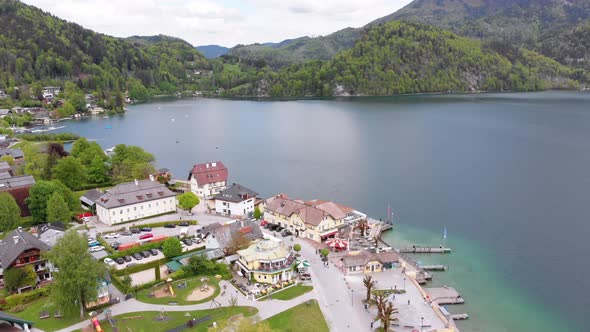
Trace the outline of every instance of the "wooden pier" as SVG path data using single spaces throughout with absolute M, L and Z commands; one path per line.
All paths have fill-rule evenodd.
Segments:
M 454 314 L 450 315 L 450 318 L 454 320 L 465 320 L 469 318 L 469 315 L 466 313 L 462 313 L 460 314 Z
M 438 303 L 439 305 L 454 304 L 463 304 L 465 301 L 455 289 L 451 287 L 446 286 L 444 287 L 438 287 L 424 288 L 427 293 L 432 301 Z
M 447 253 L 451 253 L 451 249 L 446 247 L 438 246 L 440 247 L 429 247 L 413 246 L 411 247 L 399 249 L 400 252 L 405 253 L 440 253 L 442 254 Z
M 433 271 L 445 271 L 449 268 L 445 265 L 421 265 L 420 268 L 424 269 L 422 270 Z

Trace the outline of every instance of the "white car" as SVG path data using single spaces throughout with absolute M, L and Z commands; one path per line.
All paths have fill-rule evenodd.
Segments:
M 105 234 L 104 239 L 112 239 L 119 238 L 120 236 L 119 234 L 115 233 L 111 233 L 106 235 Z
M 112 267 L 116 266 L 116 264 L 114 260 L 110 258 L 105 258 L 104 261 L 105 265 L 106 263 L 107 265 Z
M 105 249 L 104 246 L 94 246 L 96 247 L 91 247 L 90 252 L 92 253 L 100 251 Z

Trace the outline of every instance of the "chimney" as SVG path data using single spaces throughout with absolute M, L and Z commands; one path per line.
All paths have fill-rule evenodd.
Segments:
M 206 167 L 208 170 L 209 166 L 209 163 L 206 163 Z
M 136 178 L 134 181 L 136 186 L 138 186 L 138 181 Z
M 216 167 L 217 163 L 215 162 L 213 162 L 212 165 L 212 167 Z
M 20 237 L 18 236 L 13 236 L 14 244 L 18 244 L 19 240 Z
M 149 176 L 150 181 L 154 182 L 153 181 L 155 180 L 153 175 L 151 173 Z

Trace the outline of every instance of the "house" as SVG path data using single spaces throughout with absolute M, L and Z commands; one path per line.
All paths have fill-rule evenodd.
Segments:
M 222 250 L 217 248 L 218 249 L 206 249 L 172 258 L 170 262 L 166 263 L 169 273 L 172 273 L 177 271 L 183 267 L 189 264 L 190 257 L 195 256 L 201 256 L 206 258 L 210 260 L 216 260 L 224 257 L 225 255 Z
M 348 273 L 363 273 L 380 272 L 386 269 L 390 269 L 396 267 L 399 260 L 397 253 L 390 251 L 383 251 L 378 253 L 374 253 L 364 250 L 357 252 L 352 252 L 341 258 L 343 265 L 344 271 Z
M 42 257 L 41 253 L 50 249 L 48 245 L 44 243 L 30 233 L 24 231 L 20 228 L 11 232 L 0 242 L 0 283 L 3 287 L 3 275 L 5 270 L 9 268 L 17 268 L 32 264 L 38 277 L 35 285 L 28 285 L 18 290 L 19 294 L 23 290 L 34 288 L 39 283 L 52 280 L 53 267 Z
M 7 174 L 11 177 L 13 176 L 13 172 L 12 167 L 7 163 L 9 162 L 1 161 L 0 162 L 0 173 L 9 173 Z
M 91 308 L 99 306 L 110 302 L 111 298 L 108 285 L 109 285 L 109 281 L 102 279 L 101 278 L 98 282 L 97 289 L 97 295 L 96 300 L 85 303 L 85 307 L 87 308 Z
M 322 242 L 327 239 L 336 235 L 339 230 L 347 226 L 351 220 L 362 214 L 355 211 L 351 208 L 334 202 L 317 200 L 305 202 L 301 200 L 295 200 L 289 199 L 285 194 L 280 194 L 266 200 L 261 206 L 264 211 L 264 220 L 269 223 L 277 224 L 287 228 L 292 232 L 298 236 L 302 236 L 318 242 Z
M 92 190 L 88 190 L 85 194 L 80 197 L 81 207 L 86 210 L 95 211 L 96 209 L 96 203 L 104 193 L 100 191 L 97 189 L 90 189 Z
M 227 223 L 223 225 L 219 223 L 214 223 L 206 226 L 201 229 L 201 234 L 203 235 L 207 249 L 221 249 L 227 255 L 234 254 L 242 245 L 247 245 L 253 241 L 259 240 L 265 238 L 257 222 L 240 220 Z
M 19 206 L 21 210 L 21 216 L 25 217 L 30 214 L 28 207 L 25 201 L 28 197 L 30 188 L 35 184 L 34 178 L 30 175 L 24 175 L 26 176 L 6 177 L 0 177 L 0 192 L 7 192 L 12 195 Z
M 9 109 L 0 109 L 0 119 L 1 119 L 13 113 L 12 112 L 10 109 Z
M 51 118 L 48 111 L 44 110 L 40 110 L 33 113 L 33 123 L 37 125 L 44 125 L 51 124 Z
M 213 197 L 215 204 L 215 210 L 217 214 L 232 216 L 242 217 L 251 215 L 254 210 L 254 203 L 257 193 L 241 185 L 235 183 L 223 190 L 218 194 Z
M 61 88 L 60 87 L 56 87 L 48 86 L 47 87 L 43 87 L 42 94 L 44 99 L 51 99 L 57 96 L 60 92 Z
M 87 107 L 91 115 L 99 115 L 105 112 L 105 110 L 101 107 L 89 106 Z
M 3 99 L 7 97 L 7 95 L 5 91 L 5 90 L 0 89 L 0 99 Z
M 24 160 L 24 155 L 23 151 L 19 149 L 1 148 L 0 149 L 0 157 L 4 156 L 8 156 L 12 157 L 17 165 L 20 165 Z
M 191 184 L 191 191 L 201 198 L 208 199 L 217 194 L 226 188 L 226 184 L 228 177 L 228 170 L 223 163 L 218 161 L 219 162 L 205 163 L 194 165 L 188 177 Z
M 294 277 L 293 267 L 295 260 L 294 253 L 281 242 L 269 240 L 260 240 L 245 249 L 237 251 L 238 259 L 235 263 L 242 275 L 255 282 L 274 284 L 292 280 Z
M 47 245 L 51 248 L 55 245 L 60 238 L 64 235 L 65 231 L 65 225 L 56 221 L 55 223 L 46 223 L 37 225 L 36 229 L 32 230 L 33 234 L 37 236 L 39 240 Z
M 119 184 L 106 192 L 96 202 L 96 214 L 101 222 L 110 225 L 121 223 L 176 211 L 176 194 L 158 182 L 150 179 Z

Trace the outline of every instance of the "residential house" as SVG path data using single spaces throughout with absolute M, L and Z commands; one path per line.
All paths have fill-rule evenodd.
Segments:
M 51 118 L 49 112 L 45 110 L 40 110 L 33 113 L 33 124 L 38 125 L 46 125 L 51 124 Z
M 194 165 L 188 177 L 191 184 L 191 191 L 201 198 L 208 199 L 216 195 L 224 189 L 225 189 L 228 177 L 228 170 L 222 162 L 218 161 L 219 162 L 205 163 Z
M 241 185 L 235 183 L 223 190 L 218 194 L 213 197 L 215 204 L 215 210 L 217 214 L 240 217 L 248 216 L 252 214 L 254 210 L 254 203 L 257 193 Z
M 281 242 L 270 240 L 261 240 L 244 249 L 237 251 L 238 259 L 236 262 L 240 272 L 251 281 L 263 283 L 274 284 L 290 281 L 294 278 L 293 266 L 295 261 L 294 253 Z
M 41 253 L 50 249 L 48 245 L 44 243 L 30 233 L 24 231 L 20 228 L 11 232 L 0 242 L 0 283 L 3 287 L 3 279 L 4 271 L 10 268 L 19 268 L 28 265 L 33 265 L 35 271 L 38 277 L 36 284 L 26 286 L 18 290 L 19 292 L 23 290 L 34 288 L 39 283 L 52 280 L 53 267 L 42 257 Z
M 5 91 L 5 90 L 0 89 L 0 99 L 3 99 L 7 97 L 7 95 Z
M 9 109 L 0 109 L 0 119 L 1 119 L 13 113 L 12 112 L 10 109 Z
M 12 157 L 17 165 L 20 165 L 24 160 L 24 155 L 23 151 L 19 149 L 1 148 L 0 149 L 0 157 L 4 156 L 8 156 Z
M 397 253 L 390 251 L 383 251 L 378 253 L 374 253 L 364 250 L 357 252 L 352 252 L 341 258 L 344 270 L 347 273 L 365 273 L 380 272 L 387 269 L 395 268 L 399 260 Z
M 65 233 L 65 225 L 59 222 L 53 223 L 46 223 L 37 225 L 37 227 L 32 230 L 32 234 L 37 236 L 41 242 L 46 243 L 49 247 L 53 247 L 57 242 Z
M 9 162 L 4 161 L 0 161 L 0 173 L 9 173 L 7 174 L 11 177 L 13 176 L 13 172 L 12 167 L 7 163 Z
M 215 223 L 206 226 L 201 229 L 201 234 L 202 234 L 206 244 L 205 248 L 210 249 L 221 249 L 227 255 L 234 254 L 242 246 L 248 246 L 251 242 L 265 238 L 257 222 L 240 220 L 231 222 L 225 224 Z
M 112 225 L 172 212 L 176 212 L 176 194 L 158 182 L 151 179 L 119 184 L 102 195 L 96 202 L 96 214 L 99 220 L 105 224 Z
M 43 87 L 42 94 L 44 99 L 52 99 L 56 97 L 60 92 L 61 88 L 60 87 L 56 87 L 48 86 L 47 87 Z
M 21 216 L 25 217 L 31 214 L 25 201 L 27 197 L 28 199 L 30 189 L 35 183 L 34 177 L 30 175 L 11 177 L 6 177 L 4 173 L 4 176 L 0 177 L 0 192 L 7 192 L 12 195 L 19 206 L 21 210 Z
M 101 279 L 98 281 L 97 290 L 97 295 L 96 300 L 85 303 L 85 307 L 87 308 L 91 308 L 99 306 L 110 302 L 111 298 L 111 295 L 109 291 L 109 286 L 108 288 L 109 283 L 107 280 Z
M 318 242 L 322 242 L 327 239 L 335 236 L 340 229 L 346 227 L 353 218 L 363 215 L 349 207 L 333 202 L 316 200 L 305 202 L 301 200 L 295 200 L 289 199 L 285 194 L 280 194 L 266 200 L 261 206 L 264 213 L 264 220 L 269 223 L 277 224 L 287 228 L 296 235 L 308 238 Z
M 92 190 L 88 190 L 85 194 L 80 197 L 81 207 L 86 210 L 95 211 L 96 211 L 96 203 L 104 193 L 97 189 L 90 189 Z

